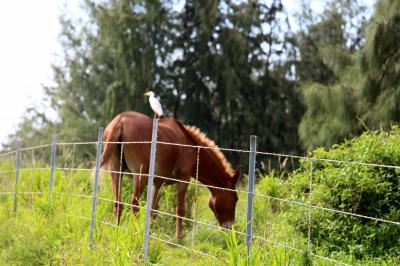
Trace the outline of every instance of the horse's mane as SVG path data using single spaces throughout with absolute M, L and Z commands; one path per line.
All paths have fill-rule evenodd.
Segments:
M 186 130 L 193 138 L 195 140 L 200 144 L 207 147 L 211 147 L 211 149 L 208 149 L 221 163 L 224 168 L 224 170 L 231 176 L 235 175 L 234 174 L 234 170 L 233 170 L 231 165 L 216 144 L 210 139 L 201 130 L 194 126 L 183 125 Z

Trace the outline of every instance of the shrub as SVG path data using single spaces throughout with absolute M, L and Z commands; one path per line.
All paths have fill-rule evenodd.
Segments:
M 309 183 L 311 164 L 313 172 L 312 204 L 332 209 L 393 221 L 400 221 L 400 178 L 400 169 L 394 168 L 373 166 L 351 163 L 339 163 L 315 160 L 302 160 L 301 169 L 294 174 L 289 181 L 292 187 L 291 195 L 294 199 L 308 203 L 309 195 Z M 312 243 L 328 252 L 346 252 L 359 259 L 365 256 L 381 256 L 386 253 L 394 253 L 400 256 L 400 225 L 388 223 L 326 211 L 318 209 L 312 209 Z M 382 132 L 366 132 L 359 137 L 339 145 L 334 145 L 331 149 L 319 148 L 312 152 L 312 157 L 319 158 L 395 166 L 400 165 L 400 130 L 397 126 L 388 133 Z M 305 235 L 308 231 L 308 216 L 305 212 L 297 221 L 297 226 Z

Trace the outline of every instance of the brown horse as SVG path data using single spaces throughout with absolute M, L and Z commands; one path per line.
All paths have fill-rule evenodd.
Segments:
M 134 180 L 134 187 L 131 201 L 133 214 L 138 212 L 138 201 L 147 183 L 147 176 L 139 178 L 139 172 L 147 174 L 149 169 L 150 143 L 123 144 L 123 152 L 121 158 L 121 144 L 107 143 L 108 142 L 150 142 L 152 132 L 152 119 L 140 113 L 134 112 L 124 112 L 115 117 L 105 129 L 104 138 L 104 150 L 102 156 L 102 167 L 110 170 L 113 194 L 115 200 L 113 210 L 119 225 L 122 208 L 119 187 L 120 175 L 112 172 L 131 172 Z M 234 172 L 221 151 L 216 148 L 215 144 L 196 128 L 183 125 L 173 118 L 160 118 L 157 141 L 163 142 L 212 147 L 215 149 L 200 149 L 199 154 L 198 181 L 209 186 L 210 193 L 209 206 L 213 212 L 220 226 L 229 227 L 233 224 L 235 217 L 235 208 L 238 198 L 235 191 L 213 188 L 218 187 L 230 189 L 234 188 L 240 174 L 240 166 Z M 187 182 L 178 182 L 177 208 L 176 213 L 177 217 L 176 234 L 178 238 L 182 238 L 182 218 L 185 214 L 185 195 L 190 177 L 196 177 L 198 148 L 158 143 L 157 148 L 155 168 L 155 175 L 180 180 Z M 152 209 L 158 209 L 158 194 L 161 186 L 176 183 L 174 181 L 155 177 L 152 198 Z

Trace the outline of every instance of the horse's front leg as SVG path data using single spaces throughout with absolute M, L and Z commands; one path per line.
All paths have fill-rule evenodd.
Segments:
M 185 195 L 189 184 L 188 183 L 178 182 L 178 196 L 176 213 L 177 217 L 176 224 L 176 235 L 177 239 L 181 239 L 182 237 L 182 221 L 183 221 L 182 217 L 184 217 L 185 213 Z

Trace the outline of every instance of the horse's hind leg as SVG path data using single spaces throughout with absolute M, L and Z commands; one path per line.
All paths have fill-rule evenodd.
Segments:
M 181 239 L 182 237 L 182 223 L 183 219 L 180 217 L 184 217 L 185 213 L 185 195 L 189 184 L 185 182 L 179 182 L 178 185 L 178 197 L 176 213 L 177 217 L 176 224 L 176 235 L 177 239 Z
M 121 188 L 120 183 L 122 180 L 122 174 L 115 173 L 111 173 L 111 175 L 112 191 L 114 196 L 114 200 L 113 211 L 116 217 L 117 223 L 119 226 L 120 222 L 120 218 L 122 211 L 123 205 L 121 204 L 122 200 L 121 193 Z
M 138 175 L 134 175 L 133 180 L 134 185 L 133 194 L 131 199 L 131 203 L 132 213 L 135 214 L 139 211 L 139 199 L 141 196 L 145 188 L 147 181 L 147 177 L 145 177 Z
M 159 206 L 158 202 L 159 200 L 159 193 L 161 186 L 160 184 L 155 184 L 153 185 L 152 196 L 152 209 L 151 216 L 152 214 L 152 219 L 155 219 L 157 215 L 157 211 Z

